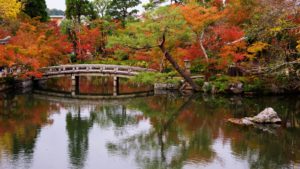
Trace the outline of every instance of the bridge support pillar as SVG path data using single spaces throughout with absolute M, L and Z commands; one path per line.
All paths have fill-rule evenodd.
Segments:
M 79 76 L 72 75 L 71 77 L 72 83 L 71 91 L 72 95 L 73 96 L 74 96 L 79 93 Z
M 113 95 L 116 96 L 119 94 L 119 77 L 115 76 L 113 78 Z

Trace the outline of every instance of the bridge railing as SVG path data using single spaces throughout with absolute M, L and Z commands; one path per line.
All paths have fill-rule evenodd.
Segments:
M 142 72 L 155 72 L 155 70 L 153 69 L 148 69 L 144 68 L 127 66 L 115 65 L 94 64 L 78 64 L 76 65 L 67 65 L 55 66 L 43 68 L 40 69 L 44 76 L 49 76 L 53 75 L 66 74 L 86 73 L 94 73 L 113 74 L 119 74 L 123 75 L 132 76 L 136 75 Z

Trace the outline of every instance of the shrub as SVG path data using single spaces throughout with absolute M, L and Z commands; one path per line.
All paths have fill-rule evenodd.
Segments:
M 144 72 L 146 73 L 141 73 L 131 78 L 131 81 L 138 83 L 148 84 L 152 84 L 152 85 L 156 83 L 165 83 L 178 84 L 180 81 L 180 79 L 174 78 L 176 74 L 177 73 L 172 72 L 168 73 L 164 73 L 148 72 Z
M 263 86 L 262 81 L 257 78 L 252 79 L 254 80 L 248 80 L 244 85 L 244 91 L 247 92 L 251 92 L 260 91 L 262 87 Z

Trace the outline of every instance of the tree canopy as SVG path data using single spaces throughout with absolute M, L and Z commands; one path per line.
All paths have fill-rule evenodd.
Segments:
M 21 9 L 21 3 L 19 1 L 15 0 L 9 0 L 11 1 L 4 0 L 0 0 L 0 19 L 15 19 L 19 13 Z
M 231 68 L 235 67 L 236 74 L 246 76 L 255 75 L 274 70 L 279 73 L 292 71 L 295 75 L 299 68 L 293 63 L 298 63 L 300 56 L 300 38 L 299 34 L 300 14 L 300 8 L 295 0 L 288 1 L 276 0 L 232 0 L 228 1 L 214 0 L 201 1 L 197 0 L 157 0 L 151 0 L 144 11 L 138 11 L 141 1 L 137 0 L 95 0 L 91 1 L 85 0 L 66 0 L 66 14 L 67 18 L 60 26 L 61 31 L 56 31 L 56 36 L 65 38 L 59 43 L 55 38 L 47 40 L 60 44 L 63 43 L 69 47 L 59 50 L 64 59 L 55 54 L 58 59 L 52 59 L 55 63 L 45 61 L 37 55 L 48 57 L 53 51 L 53 46 L 41 40 L 51 34 L 53 30 L 46 29 L 45 25 L 53 28 L 52 22 L 38 23 L 35 18 L 31 20 L 20 12 L 21 4 L 16 1 L 1 1 L 0 11 L 2 18 L 0 33 L 1 37 L 12 36 L 12 39 L 7 46 L 2 47 L 2 57 L 11 62 L 2 64 L 8 65 L 23 63 L 18 60 L 15 54 L 36 57 L 38 65 L 50 65 L 60 63 L 60 59 L 70 63 L 96 63 L 119 64 L 147 67 L 163 72 L 180 75 L 191 84 L 193 83 L 185 71 L 184 62 L 190 60 L 192 74 L 203 74 L 206 80 L 216 76 L 231 74 Z M 32 45 L 22 44 L 23 39 L 28 39 L 31 35 L 35 41 L 31 41 Z M 33 2 L 44 4 L 43 0 Z M 27 31 L 37 29 L 39 33 L 32 31 Z M 8 9 L 1 8 L 6 5 Z M 15 50 L 11 51 L 13 45 Z M 37 52 L 32 55 L 32 51 Z
M 133 9 L 136 7 L 141 3 L 140 0 L 112 0 L 109 4 L 107 12 L 107 14 L 113 18 L 118 20 L 121 21 L 123 26 L 125 26 L 126 23 L 125 23 L 128 18 L 132 17 L 139 12 L 138 11 L 137 9 Z
M 72 19 L 78 21 L 76 22 L 80 23 L 83 16 L 91 19 L 95 19 L 97 16 L 96 11 L 94 8 L 94 7 L 90 1 L 86 0 L 66 0 L 66 16 L 68 19 Z
M 48 20 L 49 19 L 48 14 L 46 10 L 47 10 L 47 8 L 45 0 L 26 0 L 21 2 L 25 3 L 24 4 L 24 6 L 23 11 L 28 15 L 33 18 L 36 17 L 40 17 L 40 20 L 44 22 Z

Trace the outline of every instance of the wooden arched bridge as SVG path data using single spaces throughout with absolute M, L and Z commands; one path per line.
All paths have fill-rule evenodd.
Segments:
M 154 71 L 156 70 L 137 67 L 128 66 L 116 65 L 93 64 L 92 64 L 78 64 L 74 65 L 65 65 L 49 67 L 41 68 L 40 70 L 43 74 L 43 76 L 36 80 L 40 81 L 52 78 L 61 77 L 71 76 L 72 82 L 72 95 L 74 96 L 79 93 L 79 77 L 82 76 L 108 76 L 113 77 L 114 81 L 113 85 L 114 93 L 113 91 L 113 96 L 118 96 L 119 90 L 119 79 L 120 77 L 125 78 L 129 78 L 143 72 L 156 72 Z
M 156 70 L 137 67 L 128 66 L 116 65 L 96 64 L 78 64 L 74 65 L 64 65 L 42 68 L 39 70 L 43 73 L 43 77 L 40 79 L 47 79 L 57 77 L 62 77 L 67 75 L 78 76 L 84 76 L 88 75 L 93 76 L 110 76 L 125 77 L 129 77 L 134 76 L 142 72 L 156 72 L 154 71 Z

